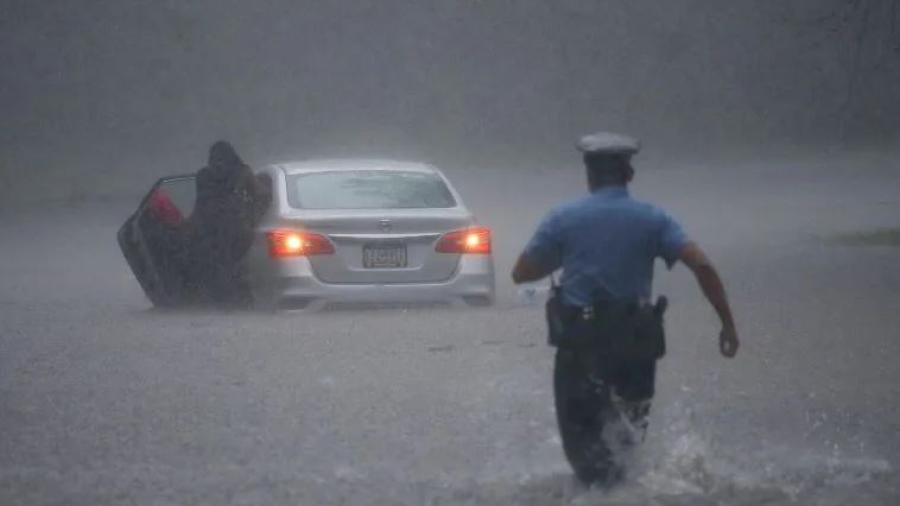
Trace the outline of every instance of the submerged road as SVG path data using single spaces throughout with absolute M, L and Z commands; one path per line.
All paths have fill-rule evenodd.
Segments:
M 738 359 L 729 362 L 717 355 L 715 319 L 685 270 L 658 271 L 658 290 L 674 299 L 669 315 L 670 353 L 662 363 L 649 436 L 625 485 L 611 492 L 587 491 L 573 484 L 556 431 L 550 380 L 552 351 L 545 346 L 541 307 L 518 307 L 506 273 L 515 254 L 548 204 L 581 192 L 580 172 L 547 181 L 551 172 L 506 179 L 503 172 L 449 174 L 484 222 L 495 229 L 500 299 L 496 307 L 476 310 L 426 309 L 273 314 L 151 311 L 115 246 L 114 233 L 132 205 L 114 201 L 0 210 L 0 505 L 103 504 L 489 505 L 608 504 L 626 505 L 897 504 L 900 500 L 900 297 L 900 248 L 848 246 L 832 240 L 835 234 L 900 225 L 900 170 L 861 180 L 849 169 L 800 166 L 739 171 L 728 177 L 706 167 L 640 173 L 635 193 L 666 205 L 712 253 L 730 289 L 744 345 Z

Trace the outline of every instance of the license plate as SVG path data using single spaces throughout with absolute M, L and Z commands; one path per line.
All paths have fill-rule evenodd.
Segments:
M 407 250 L 406 245 L 400 244 L 373 244 L 364 246 L 363 251 L 363 266 L 366 268 L 403 268 L 407 266 Z

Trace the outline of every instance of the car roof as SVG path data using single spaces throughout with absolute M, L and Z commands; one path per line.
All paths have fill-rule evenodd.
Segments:
M 435 174 L 439 172 L 436 168 L 426 163 L 382 159 L 319 159 L 272 164 L 272 166 L 279 168 L 289 175 L 304 173 L 334 171 L 397 171 Z

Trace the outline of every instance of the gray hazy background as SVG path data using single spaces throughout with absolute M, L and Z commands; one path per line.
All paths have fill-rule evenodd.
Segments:
M 65 197 L 120 192 L 164 174 L 194 170 L 203 164 L 206 146 L 218 137 L 231 138 L 252 164 L 309 156 L 372 155 L 430 160 L 451 167 L 517 166 L 542 167 L 571 159 L 571 144 L 577 134 L 596 129 L 624 130 L 647 140 L 649 159 L 701 159 L 720 154 L 877 147 L 896 140 L 899 132 L 900 13 L 892 0 L 719 1 L 715 0 L 628 1 L 576 0 L 316 1 L 51 1 L 3 0 L 0 4 L 0 173 L 5 200 L 30 199 L 37 190 Z
M 0 504 L 435 505 L 895 506 L 900 503 L 900 311 L 900 249 L 900 2 L 887 0 L 589 0 L 106 1 L 0 1 Z M 229 137 L 251 164 L 323 156 L 381 156 L 435 161 L 493 235 L 498 301 L 490 308 L 323 312 L 314 314 L 152 310 L 117 246 L 114 234 L 156 177 L 199 169 L 210 142 Z M 645 140 L 632 192 L 669 210 L 713 258 L 728 287 L 743 345 L 735 361 L 717 355 L 718 323 L 686 268 L 657 269 L 656 289 L 673 300 L 667 319 L 669 353 L 660 365 L 650 431 L 625 484 L 609 494 L 575 487 L 558 438 L 551 385 L 552 351 L 545 344 L 543 307 L 520 304 L 507 273 L 548 208 L 586 192 L 574 139 L 594 129 L 624 130 Z

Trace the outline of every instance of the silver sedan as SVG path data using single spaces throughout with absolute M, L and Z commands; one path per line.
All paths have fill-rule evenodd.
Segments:
M 257 172 L 260 182 L 271 190 L 271 203 L 258 224 L 253 244 L 246 258 L 246 275 L 256 304 L 260 307 L 290 309 L 317 309 L 325 306 L 396 303 L 447 303 L 472 306 L 492 305 L 494 297 L 494 273 L 490 230 L 478 224 L 448 180 L 438 169 L 426 164 L 374 160 L 322 160 L 270 165 Z M 148 202 L 163 194 L 174 214 L 188 218 L 193 208 L 194 192 L 193 175 L 160 179 L 139 209 L 120 230 L 119 239 L 123 252 L 149 298 L 157 305 L 170 305 L 163 266 L 154 259 L 153 248 L 141 235 L 141 222 Z

